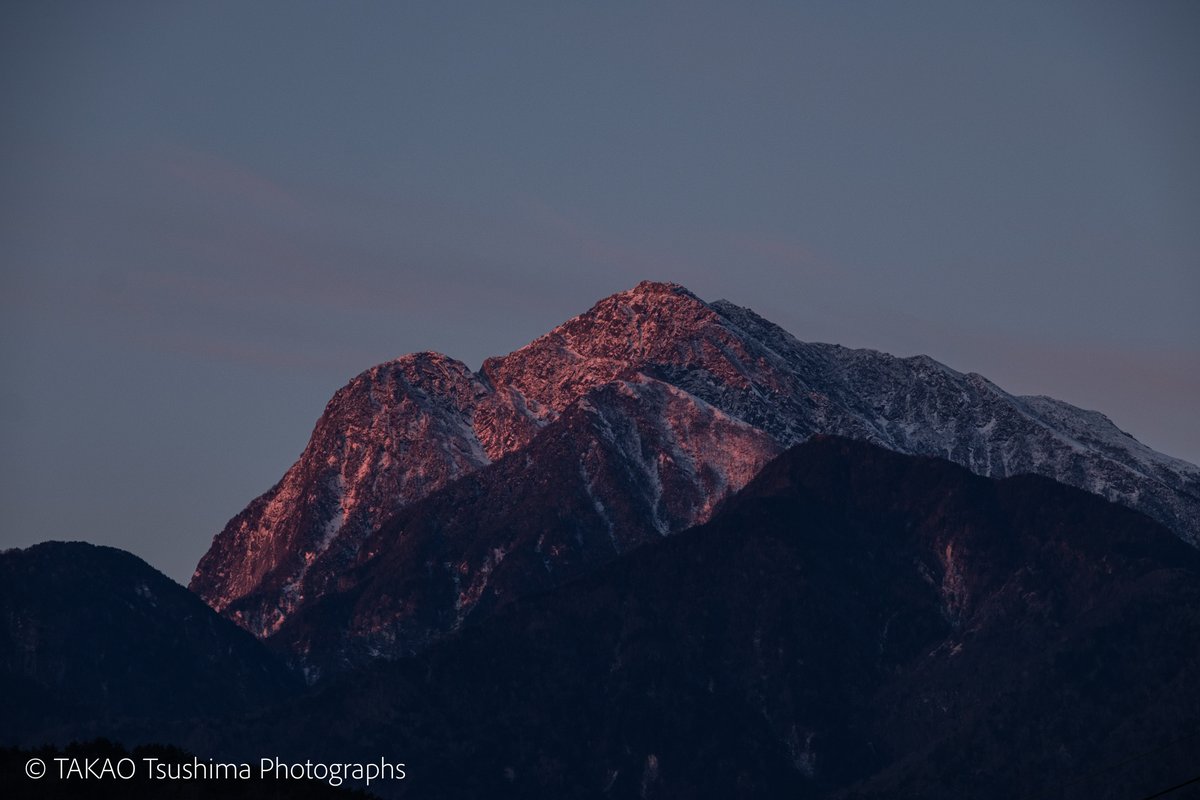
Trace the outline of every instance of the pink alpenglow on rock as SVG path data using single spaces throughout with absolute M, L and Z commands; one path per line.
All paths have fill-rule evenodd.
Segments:
M 979 375 L 960 373 L 923 356 L 902 359 L 881 352 L 804 342 L 747 309 L 722 301 L 707 303 L 677 284 L 647 282 L 609 297 L 510 355 L 487 359 L 478 373 L 439 353 L 417 353 L 371 368 L 336 392 L 300 458 L 278 483 L 230 521 L 199 564 L 190 585 L 211 606 L 262 638 L 278 634 L 298 611 L 373 586 L 346 611 L 343 634 L 362 657 L 403 655 L 459 625 L 478 608 L 568 579 L 654 538 L 706 521 L 723 498 L 738 490 L 781 450 L 821 432 L 863 439 L 903 453 L 941 456 L 989 477 L 1039 473 L 1144 511 L 1194 545 L 1200 538 L 1200 468 L 1150 450 L 1100 415 L 1049 398 L 1012 396 Z M 312 646 L 299 623 L 285 638 L 299 653 Z M 536 493 L 539 510 L 522 522 L 522 506 Z M 437 519 L 412 518 L 418 503 Z M 462 508 L 487 519 L 466 519 Z

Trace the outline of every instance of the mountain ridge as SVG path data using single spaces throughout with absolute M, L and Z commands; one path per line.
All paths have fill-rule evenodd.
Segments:
M 661 496 L 644 507 L 652 530 L 662 534 L 703 522 L 719 500 L 747 482 L 751 465 L 762 465 L 782 449 L 820 432 L 851 436 L 907 453 L 941 455 L 984 475 L 1044 474 L 1143 510 L 1195 545 L 1200 535 L 1200 468 L 1155 453 L 1100 416 L 1053 400 L 1012 396 L 978 374 L 957 372 L 925 356 L 901 359 L 883 353 L 800 341 L 777 325 L 726 301 L 706 303 L 678 284 L 646 282 L 610 297 L 515 351 L 485 360 L 477 374 L 447 355 L 424 353 L 401 357 L 363 372 L 334 395 L 301 457 L 277 485 L 227 524 L 199 565 L 190 586 L 213 606 L 259 636 L 269 636 L 358 562 L 362 545 L 404 508 L 533 445 L 574 407 L 629 420 L 642 412 L 619 399 L 622 392 L 659 398 L 629 430 L 670 432 L 689 426 L 682 418 L 711 410 L 762 435 L 745 437 L 741 465 L 718 481 L 725 444 L 713 431 L 696 433 L 687 453 L 664 442 L 662 453 L 643 453 L 632 440 L 624 450 L 630 468 L 651 486 L 669 475 L 683 493 L 708 493 L 707 500 L 672 518 Z M 578 472 L 583 449 L 555 467 L 562 475 Z

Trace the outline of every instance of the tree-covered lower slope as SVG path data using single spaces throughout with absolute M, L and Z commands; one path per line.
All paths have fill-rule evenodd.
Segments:
M 126 551 L 79 542 L 48 542 L 25 549 L 0 552 L 0 683 L 4 688 L 4 706 L 0 721 L 0 744 L 39 743 L 62 729 L 65 736 L 93 737 L 106 734 L 116 723 L 136 719 L 154 721 L 230 714 L 278 701 L 299 689 L 303 684 L 258 640 L 214 612 L 195 595 Z
M 1139 513 L 1040 477 L 985 479 L 940 459 L 905 456 L 849 439 L 819 438 L 786 452 L 722 507 L 708 524 L 641 548 L 574 583 L 500 607 L 488 618 L 413 658 L 352 673 L 228 732 L 227 748 L 251 750 L 267 740 L 283 752 L 301 752 L 317 741 L 331 756 L 384 750 L 411 765 L 409 780 L 394 788 L 406 797 L 706 797 L 883 798 L 1142 797 L 1200 774 L 1200 630 L 1200 553 Z
M 565 585 L 534 595 L 505 598 L 417 656 L 350 671 L 300 693 L 255 641 L 131 557 L 104 549 L 62 545 L 4 554 L 5 667 L 8 684 L 1 727 L 7 739 L 108 735 L 126 743 L 171 742 L 205 758 L 404 762 L 407 778 L 370 789 L 382 795 L 420 798 L 765 797 L 818 798 L 1144 798 L 1200 774 L 1200 553 L 1139 513 L 1041 477 L 982 478 L 941 459 L 906 456 L 848 439 L 819 438 L 785 452 L 719 508 L 709 523 L 638 548 Z

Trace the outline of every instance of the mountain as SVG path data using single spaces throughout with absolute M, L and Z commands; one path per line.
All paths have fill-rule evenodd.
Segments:
M 646 542 L 603 564 L 590 564 L 587 547 L 603 547 L 610 530 L 586 522 L 559 579 L 529 583 L 540 556 L 573 538 L 538 544 L 520 517 L 555 499 L 534 529 L 545 529 L 557 508 L 567 520 L 593 502 L 584 481 L 539 470 L 593 435 L 602 444 L 617 419 L 572 407 L 522 449 L 412 504 L 365 541 L 358 564 L 319 598 L 286 619 L 279 635 L 308 631 L 316 663 L 325 637 L 387 598 L 389 570 L 421 556 L 436 564 L 439 519 L 451 532 L 478 518 L 480 541 L 503 534 L 518 542 L 486 586 L 521 588 L 480 594 L 465 619 L 447 627 L 420 612 L 407 616 L 409 629 L 442 630 L 397 660 L 374 658 L 305 688 L 278 667 L 263 645 L 133 556 L 107 548 L 57 542 L 0 554 L 0 605 L 6 625 L 0 647 L 7 699 L 0 729 L 6 742 L 59 742 L 103 735 L 124 745 L 171 742 L 177 759 L 346 763 L 384 758 L 406 764 L 405 780 L 372 783 L 372 793 L 404 798 L 773 797 L 874 800 L 892 797 L 1101 800 L 1147 797 L 1198 777 L 1200 740 L 1200 552 L 1145 515 L 1037 475 L 987 479 L 940 458 L 907 456 L 858 440 L 819 435 L 780 454 L 711 512 L 709 522 L 666 537 L 645 521 Z M 615 436 L 586 463 L 608 482 L 626 465 L 628 437 Z M 508 498 L 500 516 L 483 520 L 475 503 L 495 486 L 515 487 L 528 477 L 530 493 Z M 35 791 L 19 770 L 33 751 L 6 751 L 0 773 L 23 797 Z M 410 569 L 392 573 L 394 595 L 437 609 Z M 648 396 L 625 394 L 617 384 L 596 408 L 645 409 Z M 646 519 L 642 504 L 657 494 L 614 485 L 614 497 L 634 497 L 628 519 Z M 427 505 L 443 494 L 462 503 L 457 520 Z M 101 741 L 70 752 L 95 757 L 115 751 Z M 57 782 L 44 787 L 71 796 L 78 787 Z M 222 787 L 179 787 L 187 796 Z M 292 791 L 269 783 L 245 791 Z
M 568 408 L 525 447 L 406 506 L 352 548 L 311 569 L 305 582 L 305 598 L 270 637 L 270 643 L 298 656 L 310 680 L 378 658 L 411 655 L 468 622 L 481 620 L 513 598 L 559 585 L 711 513 L 717 498 L 749 481 L 779 450 L 768 435 L 663 382 L 642 378 L 602 385 Z
M 470 424 L 480 400 L 490 395 L 486 386 L 463 365 L 438 354 L 410 355 L 366 371 L 337 392 L 328 404 L 302 456 L 280 481 L 227 524 L 199 565 L 189 587 L 215 608 L 259 635 L 271 632 L 302 597 L 300 589 L 310 569 L 348 546 L 353 548 L 382 521 L 404 505 L 490 462 Z
M 1048 398 L 1011 396 L 979 375 L 959 373 L 924 356 L 909 358 L 801 341 L 748 310 L 723 301 L 705 303 L 679 285 L 646 282 L 598 302 L 593 308 L 507 356 L 487 359 L 478 373 L 440 354 L 414 354 L 370 369 L 334 395 L 300 458 L 279 483 L 228 523 L 199 564 L 190 585 L 211 606 L 260 637 L 279 636 L 303 653 L 314 647 L 346 659 L 413 652 L 461 624 L 479 602 L 554 586 L 653 539 L 707 520 L 722 499 L 743 486 L 772 456 L 815 434 L 836 434 L 873 442 L 902 453 L 942 456 L 985 476 L 1038 473 L 1144 511 L 1192 544 L 1200 543 L 1200 469 L 1147 448 L 1101 416 Z M 349 627 L 316 630 L 301 619 L 317 606 Z M 536 525 L 521 522 L 530 509 Z
M 77 542 L 48 542 L 22 550 L 0 552 L 0 679 L 5 687 L 4 745 L 51 735 L 58 726 L 69 726 L 77 735 L 88 735 L 80 721 L 102 732 L 117 721 L 131 719 L 161 720 L 233 713 L 284 698 L 302 685 L 258 640 L 214 612 L 197 597 L 128 552 Z
M 227 754 L 271 747 L 284 754 L 303 753 L 316 740 L 329 758 L 384 751 L 412 765 L 408 781 L 385 789 L 406 797 L 511 797 L 1080 798 L 1140 798 L 1194 777 L 1200 757 L 1200 553 L 1143 515 L 1039 476 L 985 479 L 939 458 L 905 456 L 860 441 L 819 436 L 782 454 L 700 527 L 654 541 L 551 590 L 514 599 L 494 610 L 485 624 L 468 624 L 408 659 L 380 661 L 313 687 L 304 698 L 232 725 L 220 737 Z

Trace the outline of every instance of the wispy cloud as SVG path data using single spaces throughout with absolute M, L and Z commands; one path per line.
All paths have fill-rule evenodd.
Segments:
M 296 212 L 302 208 L 302 203 L 293 193 L 259 171 L 230 159 L 175 143 L 164 143 L 145 154 L 146 167 L 169 176 L 192 192 L 205 194 L 225 203 L 234 200 L 274 212 Z

